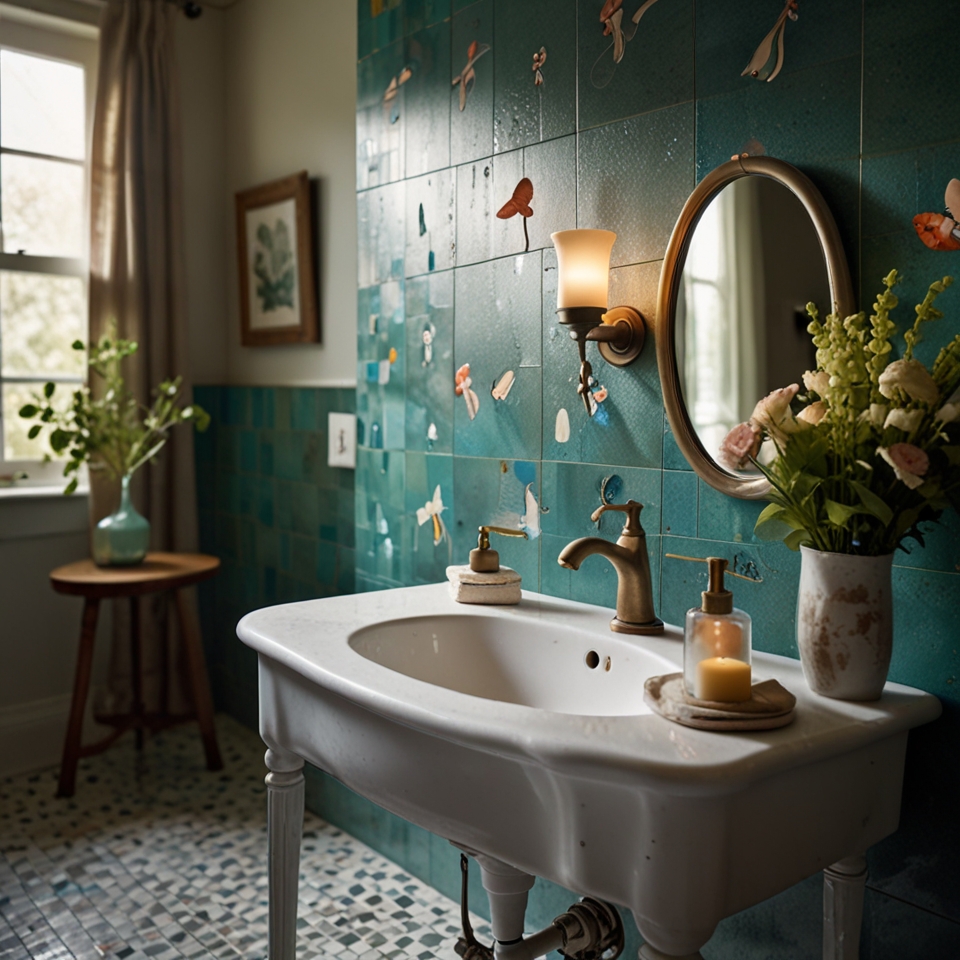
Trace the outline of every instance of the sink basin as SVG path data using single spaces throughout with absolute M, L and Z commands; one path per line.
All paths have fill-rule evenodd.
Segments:
M 517 607 L 456 605 L 441 584 L 281 605 L 253 612 L 240 621 L 237 634 L 259 654 L 260 730 L 284 784 L 304 759 L 385 808 L 455 843 L 576 891 L 630 907 L 645 941 L 668 956 L 692 955 L 709 939 L 719 921 L 842 859 L 857 855 L 897 828 L 908 730 L 939 715 L 939 701 L 924 693 L 891 683 L 877 703 L 848 703 L 821 698 L 807 689 L 798 661 L 760 653 L 753 658 L 756 679 L 776 678 L 797 696 L 796 720 L 789 727 L 762 733 L 716 733 L 680 727 L 648 711 L 641 696 L 646 677 L 681 669 L 681 630 L 668 626 L 662 636 L 634 637 L 609 632 L 610 610 L 525 592 Z
M 516 621 L 504 616 L 444 614 L 392 620 L 362 628 L 349 636 L 348 645 L 363 657 L 406 676 L 467 695 L 548 711 L 583 716 L 637 716 L 652 712 L 643 702 L 643 683 L 647 677 L 675 670 L 675 663 L 626 640 L 586 637 L 582 630 L 542 620 L 533 620 L 518 631 Z

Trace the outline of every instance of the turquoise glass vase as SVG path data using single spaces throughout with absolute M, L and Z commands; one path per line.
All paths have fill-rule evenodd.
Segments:
M 99 521 L 93 532 L 93 559 L 98 566 L 127 566 L 141 563 L 147 554 L 150 536 L 150 523 L 132 505 L 129 488 L 131 476 L 127 474 L 122 478 L 120 504 L 113 513 Z

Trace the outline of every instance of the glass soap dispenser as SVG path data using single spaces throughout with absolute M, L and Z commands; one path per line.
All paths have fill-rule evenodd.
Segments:
M 705 559 L 709 570 L 708 590 L 702 592 L 702 605 L 688 610 L 685 621 L 683 671 L 685 693 L 693 699 L 734 703 L 750 700 L 752 696 L 751 653 L 751 617 L 733 606 L 733 593 L 725 588 L 724 573 L 750 580 L 754 579 L 727 570 L 728 562 L 725 558 L 709 557 Z M 674 558 L 704 562 L 703 558 L 682 557 L 668 554 Z

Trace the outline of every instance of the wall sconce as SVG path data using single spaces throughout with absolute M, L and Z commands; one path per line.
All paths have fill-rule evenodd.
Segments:
M 642 315 L 632 307 L 622 305 L 607 310 L 609 266 L 610 253 L 617 234 L 604 230 L 577 229 L 557 232 L 551 235 L 558 257 L 558 293 L 557 312 L 560 323 L 569 328 L 569 337 L 577 342 L 581 361 L 580 380 L 577 390 L 584 402 L 588 415 L 593 415 L 589 394 L 589 382 L 592 376 L 592 367 L 586 357 L 586 341 L 597 341 L 601 357 L 615 366 L 628 366 L 639 356 L 644 346 L 646 326 Z

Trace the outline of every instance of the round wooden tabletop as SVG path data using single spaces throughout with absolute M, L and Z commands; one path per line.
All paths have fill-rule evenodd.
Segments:
M 59 567 L 50 573 L 50 580 L 54 590 L 60 593 L 101 599 L 139 595 L 185 587 L 214 576 L 220 567 L 220 560 L 213 556 L 202 554 L 157 552 L 148 554 L 142 563 L 130 566 L 98 566 L 89 558 Z

